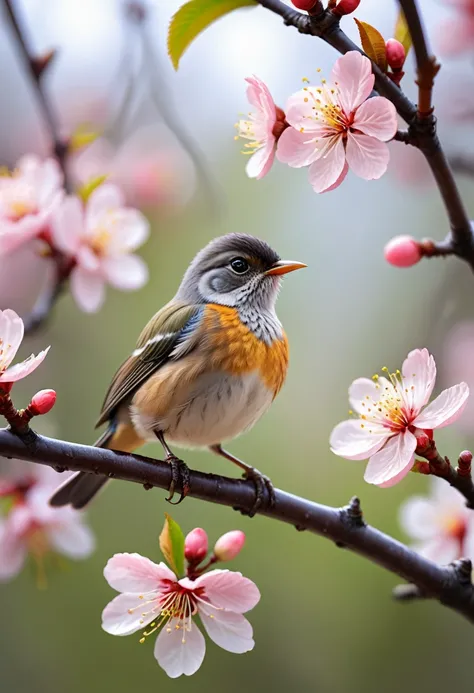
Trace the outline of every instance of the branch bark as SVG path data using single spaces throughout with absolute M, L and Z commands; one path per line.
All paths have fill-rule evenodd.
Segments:
M 412 38 L 416 57 L 419 87 L 419 102 L 418 107 L 410 101 L 396 84 L 372 62 L 375 79 L 375 86 L 379 94 L 389 99 L 395 106 L 399 114 L 409 126 L 407 136 L 402 140 L 419 148 L 424 155 L 431 169 L 443 200 L 450 224 L 450 232 L 441 244 L 434 243 L 432 257 L 439 255 L 454 255 L 466 261 L 474 272 L 474 236 L 471 224 L 448 161 L 442 148 L 436 130 L 436 120 L 432 113 L 431 95 L 434 77 L 437 71 L 437 63 L 429 54 L 419 12 L 415 0 L 398 0 L 405 15 Z M 299 32 L 320 38 L 343 54 L 352 50 L 363 51 L 345 35 L 339 25 L 339 19 L 329 10 L 322 10 L 318 13 L 309 15 L 301 13 L 278 0 L 257 0 L 260 5 L 282 17 L 286 25 L 295 27 Z M 438 245 L 441 252 L 435 252 Z
M 365 524 L 358 499 L 354 498 L 347 507 L 339 508 L 328 507 L 276 489 L 276 501 L 273 507 L 268 507 L 268 494 L 265 498 L 267 503 L 258 511 L 261 515 L 293 525 L 299 531 L 306 530 L 334 541 L 338 546 L 346 548 L 388 570 L 414 585 L 425 597 L 436 599 L 474 623 L 474 587 L 465 575 L 470 561 L 463 561 L 463 570 L 459 569 L 458 563 L 444 567 L 427 560 L 389 536 Z M 147 489 L 154 487 L 168 489 L 171 481 L 171 469 L 166 462 L 145 457 L 57 440 L 38 435 L 30 429 L 20 436 L 7 429 L 0 429 L 0 455 L 50 466 L 61 472 L 66 470 L 83 471 L 141 484 Z M 255 488 L 253 482 L 190 471 L 190 497 L 227 506 L 247 512 L 254 506 Z

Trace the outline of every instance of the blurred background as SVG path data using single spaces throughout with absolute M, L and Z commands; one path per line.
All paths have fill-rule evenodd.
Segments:
M 468 266 L 455 259 L 426 261 L 408 271 L 391 268 L 383 260 L 383 246 L 396 233 L 443 239 L 447 228 L 445 212 L 420 155 L 394 142 L 389 172 L 379 181 L 368 183 L 350 174 L 342 186 L 328 195 L 315 195 L 307 181 L 307 172 L 277 165 L 262 182 L 248 180 L 232 124 L 247 109 L 244 78 L 254 73 L 265 80 L 281 107 L 305 77 L 315 79 L 318 66 L 328 75 L 337 55 L 323 43 L 284 27 L 279 19 L 263 9 L 241 10 L 216 23 L 192 45 L 175 74 L 166 55 L 166 26 L 179 3 L 174 0 L 142 2 L 147 19 L 137 17 L 137 3 L 108 0 L 16 0 L 34 49 L 41 53 L 53 47 L 58 51 L 45 83 L 66 134 L 83 128 L 103 135 L 70 163 L 78 181 L 106 166 L 123 185 L 131 202 L 145 211 L 152 224 L 151 238 L 143 250 L 152 278 L 142 291 L 127 294 L 108 290 L 106 306 L 96 315 L 82 314 L 68 294 L 61 298 L 47 327 L 24 343 L 22 356 L 52 344 L 51 354 L 39 371 L 15 388 L 15 404 L 25 406 L 36 388 L 56 388 L 59 402 L 51 415 L 38 422 L 38 431 L 77 442 L 94 442 L 94 423 L 112 373 L 130 352 L 144 323 L 172 296 L 192 256 L 212 238 L 225 232 L 243 231 L 266 238 L 282 256 L 306 262 L 309 268 L 286 279 L 277 308 L 291 343 L 291 366 L 285 389 L 257 428 L 231 445 L 231 450 L 269 475 L 277 486 L 329 505 L 344 505 L 354 493 L 361 497 L 366 521 L 403 540 L 397 513 L 403 499 L 427 491 L 427 480 L 414 474 L 392 489 L 382 490 L 363 483 L 364 463 L 346 461 L 329 453 L 328 439 L 332 427 L 347 416 L 347 388 L 354 377 L 371 375 L 385 365 L 397 369 L 410 349 L 426 346 L 435 354 L 440 374 L 438 389 L 465 380 L 474 388 L 474 282 Z M 224 508 L 188 499 L 172 512 L 185 531 L 201 525 L 213 540 L 231 528 L 247 532 L 247 547 L 231 567 L 256 581 L 263 599 L 249 617 L 255 629 L 256 649 L 238 658 L 209 643 L 204 665 L 194 677 L 170 681 L 154 661 L 151 642 L 138 646 L 139 635 L 115 639 L 100 630 L 100 612 L 114 594 L 102 576 L 103 565 L 114 552 L 137 551 L 159 562 L 158 537 L 167 507 L 165 493 L 115 481 L 87 513 L 98 541 L 94 557 L 48 574 L 48 588 L 37 590 L 32 567 L 0 589 L 0 689 L 6 693 L 72 693 L 160 689 L 199 692 L 215 687 L 228 693 L 297 690 L 324 693 L 434 690 L 472 691 L 472 626 L 437 603 L 399 605 L 390 599 L 396 577 L 322 539 L 260 517 L 250 520 Z M 0 1 L 0 165 L 12 166 L 23 153 L 48 154 L 48 140 L 33 93 Z M 474 160 L 472 55 L 444 61 L 435 92 L 442 137 L 450 156 Z M 27 249 L 0 261 L 0 305 L 27 314 L 44 283 L 48 264 Z M 456 426 L 438 433 L 439 450 L 452 458 L 472 444 L 472 407 Z M 387 39 L 393 34 L 397 3 L 363 0 L 356 16 L 377 26 Z M 185 458 L 190 467 L 232 475 L 233 467 L 203 452 L 187 452 Z M 435 46 L 448 12 L 439 2 L 420 2 Z M 467 176 L 458 179 L 470 211 L 474 213 L 473 179 Z M 415 98 L 411 55 L 402 86 Z M 352 18 L 345 19 L 344 28 L 356 40 L 357 34 Z M 144 453 L 161 456 L 159 447 L 149 446 Z

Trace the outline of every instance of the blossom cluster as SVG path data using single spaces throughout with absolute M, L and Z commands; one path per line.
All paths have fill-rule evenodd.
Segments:
M 64 189 L 64 177 L 58 163 L 51 158 L 44 161 L 32 156 L 22 158 L 13 174 L 7 172 L 0 176 L 0 259 L 27 243 L 37 242 L 41 254 L 56 257 L 61 254 L 61 267 L 64 278 L 70 277 L 71 291 L 80 309 L 89 312 L 96 312 L 103 303 L 106 283 L 120 290 L 134 290 L 144 285 L 148 277 L 146 264 L 132 252 L 144 243 L 149 233 L 149 224 L 141 212 L 126 206 L 123 195 L 117 186 L 98 180 L 90 194 L 86 185 L 81 194 L 67 195 Z
M 397 116 L 395 107 L 387 98 L 377 96 L 370 98 L 375 80 L 370 60 L 357 51 L 350 51 L 335 62 L 329 83 L 323 79 L 320 86 L 307 85 L 289 98 L 284 111 L 276 106 L 267 86 L 257 77 L 248 78 L 247 98 L 255 110 L 246 121 L 241 119 L 237 125 L 239 136 L 247 140 L 244 150 L 252 156 L 247 165 L 247 175 L 260 179 L 267 174 L 276 158 L 294 168 L 309 167 L 309 180 L 314 190 L 319 193 L 335 189 L 341 184 L 350 169 L 358 176 L 366 180 L 378 179 L 385 173 L 389 160 L 389 150 L 385 143 L 393 138 L 397 130 Z

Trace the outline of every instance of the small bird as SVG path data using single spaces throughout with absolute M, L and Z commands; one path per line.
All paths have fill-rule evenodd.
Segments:
M 189 472 L 186 466 L 172 451 L 169 445 L 206 448 L 238 465 L 255 484 L 256 494 L 252 514 L 260 507 L 267 487 L 270 501 L 274 502 L 273 487 L 268 477 L 223 449 L 222 443 L 231 440 L 252 427 L 268 409 L 283 385 L 288 367 L 288 341 L 274 309 L 282 275 L 307 266 L 301 262 L 283 261 L 267 243 L 249 235 L 233 233 L 215 239 L 196 255 L 187 270 L 175 297 L 153 316 L 140 335 L 135 349 L 117 371 L 108 390 L 96 428 L 107 422 L 107 429 L 95 445 L 129 453 L 150 440 L 159 439 L 171 468 L 172 479 L 167 500 L 171 502 L 176 484 L 181 480 L 182 490 L 180 502 L 189 489 Z M 106 482 L 108 478 L 80 471 L 60 486 L 49 502 L 56 507 L 70 504 L 77 509 L 83 508 Z

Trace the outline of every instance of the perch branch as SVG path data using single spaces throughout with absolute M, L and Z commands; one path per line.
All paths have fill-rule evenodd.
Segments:
M 427 598 L 436 599 L 474 623 L 474 588 L 463 571 L 459 571 L 457 564 L 444 567 L 427 560 L 389 536 L 365 524 L 358 499 L 354 498 L 345 508 L 331 508 L 276 489 L 276 501 L 273 507 L 268 506 L 268 492 L 259 514 L 293 525 L 299 530 L 307 530 L 327 538 L 390 571 L 412 584 Z M 168 489 L 171 481 L 170 465 L 160 460 L 42 437 L 28 428 L 19 436 L 8 429 L 0 429 L 0 454 L 53 467 L 58 471 L 82 471 L 141 484 L 147 489 L 154 487 Z M 190 497 L 231 507 L 247 512 L 254 506 L 255 488 L 253 482 L 190 471 Z

